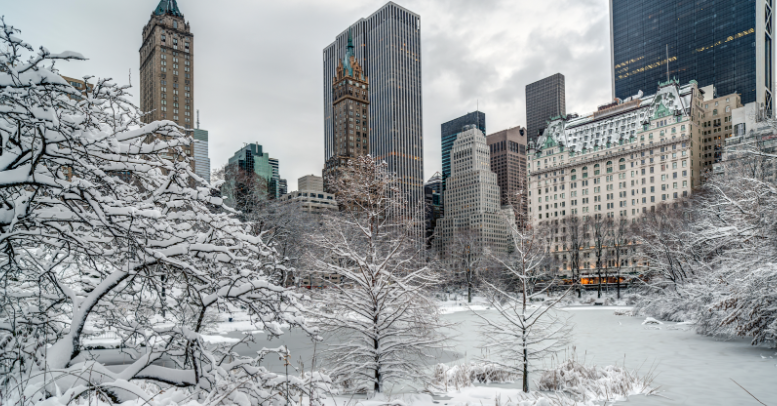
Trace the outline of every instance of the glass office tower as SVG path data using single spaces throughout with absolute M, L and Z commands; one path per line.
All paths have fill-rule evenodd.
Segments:
M 465 115 L 449 121 L 441 125 L 441 150 L 442 166 L 443 170 L 442 177 L 443 190 L 444 190 L 445 180 L 450 177 L 451 171 L 450 152 L 459 133 L 463 132 L 462 128 L 467 125 L 474 125 L 484 134 L 486 134 L 486 118 L 483 112 L 476 111 L 465 114 Z
M 687 0 L 610 0 L 612 83 L 614 96 L 623 99 L 636 94 L 640 91 L 649 92 L 660 82 L 667 82 L 667 64 L 668 75 L 685 83 L 696 79 L 700 87 L 715 85 L 718 94 L 740 93 L 742 104 L 756 101 L 768 111 L 772 111 L 772 66 L 773 54 L 772 37 L 773 29 L 772 0 L 691 1 Z
M 334 133 L 332 115 L 332 82 L 336 74 L 337 63 L 345 56 L 349 30 L 352 32 L 356 58 L 363 63 L 363 67 L 369 82 L 369 92 L 370 154 L 387 162 L 390 170 L 396 173 L 400 180 L 400 185 L 413 205 L 421 205 L 423 201 L 423 162 L 420 15 L 390 2 L 366 18 L 362 18 L 349 27 L 345 27 L 333 43 L 323 49 L 323 72 L 325 161 L 334 155 Z M 419 224 L 419 238 L 423 226 Z M 419 218 L 423 215 L 419 208 Z
M 553 117 L 562 116 L 566 114 L 565 101 L 565 78 L 562 74 L 558 73 L 527 85 L 525 89 L 526 105 L 526 113 L 528 141 L 535 142 L 542 133 L 546 127 L 547 122 Z

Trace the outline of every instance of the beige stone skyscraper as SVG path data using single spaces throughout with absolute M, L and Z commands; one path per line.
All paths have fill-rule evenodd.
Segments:
M 503 207 L 500 203 L 500 190 L 497 179 L 497 174 L 491 172 L 490 151 L 483 133 L 474 125 L 466 125 L 458 136 L 450 152 L 451 174 L 447 181 L 443 196 L 445 207 L 444 217 L 437 221 L 434 241 L 439 253 L 448 259 L 456 248 L 456 240 L 465 240 L 475 245 L 472 249 L 477 252 L 487 248 L 494 252 L 507 252 L 512 234 L 512 227 L 515 223 L 515 214 L 510 206 Z
M 144 117 L 145 123 L 157 120 L 171 120 L 188 129 L 194 128 L 194 106 L 193 35 L 178 6 L 176 0 L 161 0 L 142 32 L 143 43 L 140 49 L 140 106 L 142 111 L 151 113 Z

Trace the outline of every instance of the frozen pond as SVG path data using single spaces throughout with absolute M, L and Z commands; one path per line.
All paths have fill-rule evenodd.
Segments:
M 589 364 L 606 365 L 625 363 L 629 369 L 638 369 L 644 375 L 652 368 L 655 374 L 654 387 L 660 387 L 662 397 L 633 396 L 628 400 L 633 405 L 759 405 L 756 401 L 734 383 L 733 379 L 765 403 L 777 406 L 777 351 L 751 346 L 747 340 L 722 341 L 698 335 L 688 326 L 673 327 L 675 323 L 664 323 L 659 331 L 642 325 L 643 318 L 616 316 L 612 307 L 567 307 L 574 323 L 573 338 L 578 358 Z M 481 353 L 478 347 L 482 339 L 477 332 L 476 317 L 468 311 L 450 313 L 444 317 L 459 324 L 456 329 L 457 336 L 451 343 L 451 349 L 442 354 L 439 362 L 463 361 Z M 313 349 L 298 347 L 302 343 L 293 334 L 282 342 L 289 344 L 296 360 L 301 356 L 307 360 Z M 484 310 L 488 315 L 494 312 Z
M 630 403 L 641 405 L 758 405 L 756 401 L 734 383 L 732 379 L 744 387 L 763 402 L 773 406 L 777 403 L 777 351 L 751 346 L 748 340 L 724 341 L 698 335 L 691 329 L 686 330 L 672 329 L 675 323 L 666 323 L 660 326 L 662 330 L 651 330 L 642 325 L 643 318 L 615 316 L 611 310 L 596 308 L 570 308 L 575 323 L 574 338 L 579 354 L 585 350 L 587 354 L 587 361 L 602 365 L 622 362 L 625 354 L 627 367 L 634 370 L 642 365 L 641 372 L 647 371 L 652 365 L 656 373 L 653 387 L 660 387 L 662 397 L 630 397 Z
M 642 325 L 643 318 L 614 315 L 615 307 L 574 307 L 565 309 L 571 314 L 574 323 L 573 338 L 578 360 L 602 366 L 625 363 L 629 369 L 639 369 L 641 376 L 653 369 L 655 377 L 652 387 L 660 387 L 661 397 L 632 396 L 628 402 L 638 405 L 759 405 L 756 401 L 734 383 L 732 379 L 768 405 L 777 405 L 777 351 L 759 347 L 752 347 L 747 340 L 723 341 L 697 335 L 689 326 L 677 326 L 673 323 L 665 323 L 657 329 Z M 476 317 L 470 311 L 458 311 L 443 316 L 448 320 L 458 323 L 450 348 L 436 355 L 436 362 L 462 362 L 480 354 L 481 337 L 477 334 Z M 312 342 L 299 330 L 290 332 L 280 339 L 268 342 L 261 333 L 257 335 L 258 343 L 238 351 L 247 354 L 262 348 L 288 345 L 295 367 L 302 361 L 307 371 L 313 352 Z M 268 355 L 266 365 L 278 372 L 282 372 L 282 364 L 276 355 Z M 116 355 L 115 350 L 100 351 L 103 362 Z M 234 331 L 221 335 L 226 338 L 242 337 L 242 332 Z M 491 310 L 481 310 L 489 315 L 495 315 Z M 504 385 L 501 387 L 518 387 L 515 385 Z
M 614 309 L 606 307 L 576 307 L 565 309 L 572 314 L 572 320 L 575 324 L 573 342 L 576 347 L 578 359 L 597 365 L 623 364 L 624 360 L 628 369 L 639 369 L 643 375 L 653 368 L 656 374 L 652 387 L 660 387 L 662 397 L 631 396 L 629 403 L 637 405 L 759 405 L 756 401 L 734 383 L 733 379 L 766 404 L 777 405 L 777 351 L 750 346 L 747 340 L 722 341 L 698 335 L 687 326 L 672 327 L 675 323 L 664 323 L 658 331 L 642 325 L 643 318 L 614 315 Z M 473 316 L 466 311 L 445 316 L 462 324 L 458 327 L 461 334 L 456 345 L 460 351 L 479 352 L 476 347 L 480 339 L 475 331 Z

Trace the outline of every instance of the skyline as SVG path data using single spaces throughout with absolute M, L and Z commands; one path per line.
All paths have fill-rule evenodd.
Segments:
M 181 0 L 178 5 L 195 33 L 198 58 L 196 107 L 201 111 L 201 128 L 211 132 L 210 155 L 213 169 L 223 166 L 237 147 L 256 141 L 281 162 L 281 176 L 289 180 L 289 191 L 295 190 L 297 179 L 307 174 L 320 174 L 323 162 L 321 50 L 349 24 L 383 6 L 387 1 L 370 1 L 361 3 L 297 1 L 261 4 L 245 3 L 229 9 L 201 0 Z M 424 181 L 441 169 L 440 124 L 477 109 L 489 114 L 489 128 L 494 132 L 519 125 L 526 126 L 524 85 L 559 71 L 567 77 L 568 112 L 587 112 L 610 100 L 608 1 L 604 0 L 577 1 L 556 0 L 546 4 L 514 4 L 505 0 L 479 4 L 458 0 L 442 5 L 426 0 L 394 2 L 421 15 L 423 89 Z M 106 3 L 93 0 L 78 0 L 64 4 L 50 0 L 39 0 L 36 15 L 21 13 L 22 5 L 15 3 L 5 8 L 6 21 L 22 30 L 23 38 L 34 46 L 45 46 L 53 52 L 72 50 L 84 54 L 89 61 L 57 64 L 63 75 L 81 77 L 86 74 L 111 78 L 125 85 L 131 70 L 133 102 L 139 104 L 139 63 L 140 31 L 158 2 Z M 90 10 L 88 23 L 73 23 L 84 16 L 84 10 Z M 208 77 L 214 73 L 223 72 L 225 79 Z M 567 20 L 576 24 L 559 24 Z M 548 22 L 553 17 L 552 31 Z

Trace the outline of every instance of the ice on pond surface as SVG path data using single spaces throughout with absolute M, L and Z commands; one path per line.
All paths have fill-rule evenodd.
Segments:
M 724 341 L 695 334 L 692 324 L 665 322 L 660 330 L 647 329 L 643 317 L 630 317 L 627 307 L 588 306 L 564 308 L 571 314 L 574 325 L 573 340 L 578 361 L 590 366 L 606 367 L 610 365 L 623 366 L 644 376 L 652 373 L 654 378 L 650 386 L 658 389 L 659 396 L 632 395 L 627 402 L 634 405 L 758 405 L 754 399 L 734 383 L 734 380 L 763 402 L 770 405 L 777 405 L 777 350 L 750 346 L 746 339 Z M 439 363 L 460 364 L 471 361 L 481 353 L 479 346 L 482 341 L 476 327 L 476 317 L 470 311 L 455 311 L 445 315 L 446 320 L 458 322 L 449 349 L 435 355 L 429 370 Z M 313 353 L 312 341 L 300 330 L 293 330 L 270 342 L 265 334 L 253 335 L 257 342 L 248 347 L 236 348 L 237 352 L 254 353 L 258 349 L 288 345 L 295 365 L 301 360 L 308 370 Z M 456 406 L 473 400 L 473 396 L 479 397 L 486 406 L 498 396 L 505 400 L 520 389 L 519 381 L 509 384 L 496 384 L 463 390 L 458 394 L 450 393 L 451 400 L 440 402 L 438 406 Z M 280 373 L 284 364 L 275 357 L 267 357 L 264 364 Z M 220 336 L 236 339 L 246 337 L 243 331 L 232 331 Z M 429 396 L 410 396 L 420 405 Z M 530 378 L 534 389 L 540 375 L 536 373 Z M 319 355 L 325 344 L 318 344 Z M 246 326 L 250 330 L 256 330 L 255 326 Z M 482 313 L 494 310 L 477 310 Z
M 571 311 L 575 323 L 574 340 L 579 357 L 585 352 L 586 362 L 602 366 L 614 364 L 623 365 L 624 361 L 628 369 L 638 369 L 642 374 L 653 368 L 655 377 L 652 387 L 659 389 L 660 397 L 633 396 L 629 398 L 630 404 L 645 405 L 740 405 L 759 404 L 731 380 L 736 381 L 764 403 L 772 405 L 777 403 L 777 361 L 773 359 L 762 359 L 759 354 L 773 354 L 775 350 L 751 346 L 746 339 L 725 341 L 696 334 L 692 326 L 682 323 L 665 322 L 662 330 L 646 330 L 642 318 L 615 315 L 605 307 L 594 311 Z
M 696 334 L 687 324 L 666 322 L 661 330 L 646 330 L 642 318 L 615 315 L 615 311 L 624 312 L 624 307 L 567 307 L 575 326 L 572 334 L 578 360 L 588 365 L 606 366 L 611 365 L 625 366 L 628 370 L 637 370 L 642 376 L 652 372 L 655 377 L 651 386 L 658 389 L 659 396 L 633 396 L 628 399 L 631 405 L 738 405 L 757 404 L 753 398 L 735 384 L 732 379 L 766 404 L 777 404 L 777 359 L 771 357 L 777 351 L 749 345 L 748 339 L 724 341 Z M 475 327 L 476 318 L 467 310 L 444 315 L 449 320 L 459 323 L 450 350 L 440 355 L 441 359 L 435 362 L 461 363 L 479 355 L 481 339 Z M 312 352 L 312 344 L 301 334 L 296 332 L 279 341 L 290 346 L 293 360 L 301 356 L 307 366 Z M 488 392 L 491 399 L 502 390 L 520 388 L 520 381 L 513 384 L 494 385 L 490 390 L 480 389 L 479 393 Z M 675 324 L 686 328 L 668 329 Z M 539 373 L 532 377 L 533 384 L 539 377 Z

